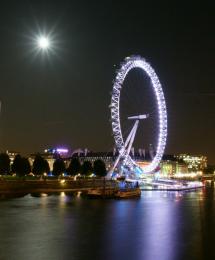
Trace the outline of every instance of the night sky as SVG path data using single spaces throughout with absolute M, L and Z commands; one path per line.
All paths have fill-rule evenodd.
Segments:
M 170 1 L 167 5 L 162 1 L 62 1 L 12 1 L 1 1 L 0 16 L 0 89 L 1 110 L 0 121 L 0 150 L 14 150 L 26 154 L 43 150 L 47 147 L 53 147 L 62 145 L 72 148 L 86 147 L 95 151 L 110 151 L 113 146 L 113 139 L 109 120 L 110 116 L 109 107 L 111 90 L 116 68 L 125 57 L 134 54 L 138 54 L 146 58 L 154 68 L 161 81 L 166 99 L 168 115 L 168 137 L 166 153 L 182 153 L 203 154 L 208 156 L 209 162 L 215 164 L 215 111 L 214 56 L 215 36 L 213 16 L 213 8 L 204 0 L 201 5 L 194 1 L 188 1 L 184 4 L 180 1 Z M 37 36 L 39 32 L 50 34 L 55 48 L 47 54 L 36 51 L 33 37 Z

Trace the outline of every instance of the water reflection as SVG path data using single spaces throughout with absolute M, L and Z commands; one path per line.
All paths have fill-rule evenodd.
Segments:
M 175 201 L 174 199 L 183 196 L 176 192 L 172 193 L 166 192 L 159 192 L 155 193 L 147 191 L 143 193 L 142 199 L 150 199 L 145 201 L 121 201 L 111 213 L 111 217 L 108 217 L 105 232 L 107 240 L 106 243 L 111 245 L 111 255 L 114 254 L 114 260 L 121 251 L 121 257 L 125 259 L 175 259 L 175 255 L 177 255 L 177 250 L 173 249 L 175 248 L 174 242 L 177 235 L 176 231 L 177 219 L 177 208 L 175 204 L 169 202 L 169 199 Z
M 196 192 L 165 192 L 143 191 L 141 199 L 134 200 L 89 200 L 78 194 L 73 194 L 64 192 L 52 194 L 31 194 L 20 198 L 0 200 L 0 259 L 103 259 L 138 259 L 154 259 L 213 259 L 213 239 L 215 232 L 215 205 L 214 188 L 210 186 Z

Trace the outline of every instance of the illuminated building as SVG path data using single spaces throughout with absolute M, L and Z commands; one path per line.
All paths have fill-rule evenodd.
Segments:
M 40 153 L 39 155 L 44 158 L 48 162 L 50 170 L 51 172 L 53 169 L 53 165 L 56 158 L 57 157 L 53 154 L 45 153 Z M 35 158 L 37 154 L 31 154 L 29 158 L 28 158 L 31 165 L 32 167 Z
M 60 155 L 62 157 L 68 157 L 69 150 L 66 148 L 47 148 L 49 149 L 45 149 L 44 152 L 45 154 Z
M 39 154 L 48 161 L 50 169 L 52 172 L 54 162 L 58 156 L 63 157 L 66 167 L 68 167 L 72 158 L 78 158 L 81 164 L 86 161 L 90 161 L 93 164 L 95 160 L 101 160 L 105 163 L 107 171 L 111 169 L 118 155 L 118 152 L 114 150 L 113 152 L 92 152 L 88 150 L 84 149 L 78 149 L 73 151 L 72 156 L 68 156 L 68 150 L 61 150 L 64 152 L 59 153 L 59 150 L 55 149 L 46 149 L 43 153 Z M 159 165 L 158 170 L 160 172 L 161 176 L 169 178 L 182 174 L 183 175 L 190 175 L 187 173 L 191 172 L 187 163 L 181 157 L 172 155 L 164 155 Z M 130 156 L 140 167 L 144 167 L 150 163 L 151 159 L 150 154 L 144 151 L 144 153 L 136 152 L 138 153 L 131 152 Z M 29 160 L 32 166 L 35 158 L 36 154 L 32 154 Z
M 48 162 L 51 172 L 53 169 L 53 165 L 56 159 L 59 157 L 63 158 L 66 166 L 67 168 L 69 165 L 70 160 L 69 162 L 68 156 L 69 150 L 65 148 L 49 148 L 44 150 L 44 153 L 39 153 L 39 155 L 43 157 Z M 29 156 L 29 161 L 32 167 L 35 157 L 38 154 L 31 154 L 30 158 Z
M 172 155 L 164 155 L 161 162 L 160 161 L 159 169 L 161 174 L 166 177 L 170 177 L 175 175 L 176 174 L 181 173 L 185 174 L 188 173 L 188 169 L 187 164 L 180 160 L 178 160 L 176 156 Z M 118 155 L 117 151 L 116 153 L 108 152 L 89 152 L 85 155 L 84 153 L 76 154 L 74 154 L 73 157 L 79 158 L 81 164 L 85 161 L 89 161 L 93 164 L 95 160 L 101 159 L 100 160 L 104 161 L 107 170 L 111 169 Z M 139 153 L 133 153 L 135 154 L 131 154 L 132 159 L 134 159 L 137 165 L 141 167 L 145 167 L 145 166 L 150 164 L 151 158 L 150 154 L 148 153 L 141 154 Z
M 180 173 L 187 174 L 188 172 L 188 165 L 186 163 L 182 162 L 177 162 L 176 169 L 176 173 Z
M 174 177 L 174 175 L 180 173 L 187 174 L 188 172 L 188 168 L 186 163 L 181 160 L 179 160 L 176 156 L 172 155 L 164 155 L 162 160 L 160 164 L 160 173 L 165 177 Z
M 19 153 L 14 151 L 8 151 L 7 149 L 6 154 L 9 156 L 10 160 L 10 164 L 12 164 L 16 155 L 20 154 Z
M 116 156 L 111 152 L 88 152 L 87 154 L 82 153 L 78 154 L 73 154 L 73 157 L 78 158 L 81 164 L 85 161 L 89 161 L 93 164 L 95 160 L 100 160 L 104 161 L 107 170 L 111 169 L 112 166 L 115 160 Z
M 176 172 L 176 162 L 174 161 L 162 161 L 160 164 L 160 174 L 164 177 L 169 177 L 173 176 Z
M 185 154 L 181 154 L 176 157 L 180 160 L 181 160 L 187 164 L 189 172 L 197 171 L 201 171 L 205 169 L 207 166 L 207 157 L 202 155 L 193 155 Z

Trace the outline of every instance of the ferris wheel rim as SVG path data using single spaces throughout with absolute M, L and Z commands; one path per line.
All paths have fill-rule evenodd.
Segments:
M 122 135 L 120 119 L 120 96 L 123 83 L 127 75 L 131 69 L 135 68 L 139 68 L 143 70 L 147 75 L 150 79 L 154 93 L 157 103 L 159 123 L 159 128 L 158 141 L 156 149 L 156 153 L 153 159 L 150 164 L 142 168 L 144 173 L 150 173 L 154 171 L 158 166 L 163 156 L 166 144 L 167 134 L 167 117 L 166 104 L 162 87 L 158 77 L 151 65 L 143 58 L 140 56 L 132 56 L 128 57 L 122 62 L 119 70 L 117 70 L 117 74 L 113 83 L 113 86 L 110 109 L 111 107 L 111 117 L 113 134 L 115 141 L 116 147 L 119 153 L 124 149 L 124 140 Z M 129 164 L 135 167 L 137 165 L 131 157 L 130 154 L 127 160 Z

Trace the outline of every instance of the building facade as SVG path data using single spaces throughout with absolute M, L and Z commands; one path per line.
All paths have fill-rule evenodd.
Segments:
M 188 167 L 188 171 L 190 172 L 203 171 L 206 167 L 207 169 L 207 157 L 202 155 L 195 155 L 185 154 L 181 154 L 177 156 L 178 159 L 186 163 Z

